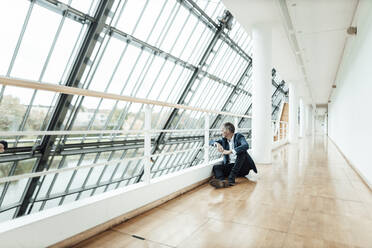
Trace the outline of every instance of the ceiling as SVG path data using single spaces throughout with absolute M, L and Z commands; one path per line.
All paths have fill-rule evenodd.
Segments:
M 253 26 L 262 23 L 270 24 L 272 27 L 272 36 L 273 52 L 272 56 L 273 67 L 276 67 L 282 78 L 288 82 L 292 82 L 296 84 L 298 89 L 299 95 L 303 97 L 306 102 L 314 104 L 326 104 L 336 77 L 337 72 L 343 53 L 344 47 L 348 37 L 345 30 L 351 25 L 358 4 L 358 0 L 222 0 L 226 7 L 231 11 L 233 15 L 249 33 Z

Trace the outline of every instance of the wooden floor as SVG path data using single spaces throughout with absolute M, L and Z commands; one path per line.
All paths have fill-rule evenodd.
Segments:
M 279 247 L 372 247 L 372 193 L 348 164 L 330 141 L 320 135 L 314 138 L 302 139 L 298 145 L 287 145 L 273 152 L 273 165 L 258 165 L 259 176 L 255 182 L 242 177 L 236 186 L 217 190 L 206 184 L 201 186 L 190 192 L 79 244 L 77 247 L 196 247 Z M 145 239 L 145 241 L 131 236 L 136 235 Z

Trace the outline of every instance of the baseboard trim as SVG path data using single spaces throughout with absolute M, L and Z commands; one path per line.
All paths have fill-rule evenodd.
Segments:
M 186 187 L 178 191 L 171 194 L 151 203 L 115 218 L 107 222 L 85 231 L 53 245 L 48 247 L 52 248 L 71 247 L 80 243 L 109 229 L 117 225 L 152 209 L 164 203 L 177 197 L 198 187 L 209 181 L 210 177 L 201 181 Z
M 369 182 L 362 174 L 358 169 L 345 155 L 337 144 L 327 135 L 327 136 L 331 142 L 332 142 L 343 157 L 351 168 L 355 171 L 364 184 L 372 191 L 372 183 Z

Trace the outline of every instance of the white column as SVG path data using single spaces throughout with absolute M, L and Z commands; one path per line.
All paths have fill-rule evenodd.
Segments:
M 298 140 L 298 100 L 296 92 L 296 85 L 293 83 L 289 83 L 289 138 L 288 136 L 290 144 L 291 143 L 296 143 Z
M 300 128 L 299 137 L 302 138 L 305 136 L 305 124 L 306 120 L 305 119 L 305 114 L 304 110 L 305 112 L 304 102 L 302 98 L 300 98 L 299 107 L 300 105 Z
M 272 59 L 272 40 L 271 27 L 264 25 L 257 25 L 252 29 L 253 49 L 252 77 L 253 81 L 252 92 L 253 97 L 252 102 L 252 151 L 253 157 L 256 163 L 271 163 L 271 155 L 273 136 L 271 125 L 271 108 L 272 110 L 271 98 L 272 86 L 271 81 Z

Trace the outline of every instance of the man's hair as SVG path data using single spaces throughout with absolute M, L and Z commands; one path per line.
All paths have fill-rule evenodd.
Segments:
M 223 127 L 228 130 L 232 133 L 236 132 L 235 131 L 235 128 L 233 124 L 229 122 L 227 122 L 223 124 Z
M 8 142 L 4 140 L 1 140 L 0 143 L 3 144 L 5 150 L 6 149 L 8 148 Z

